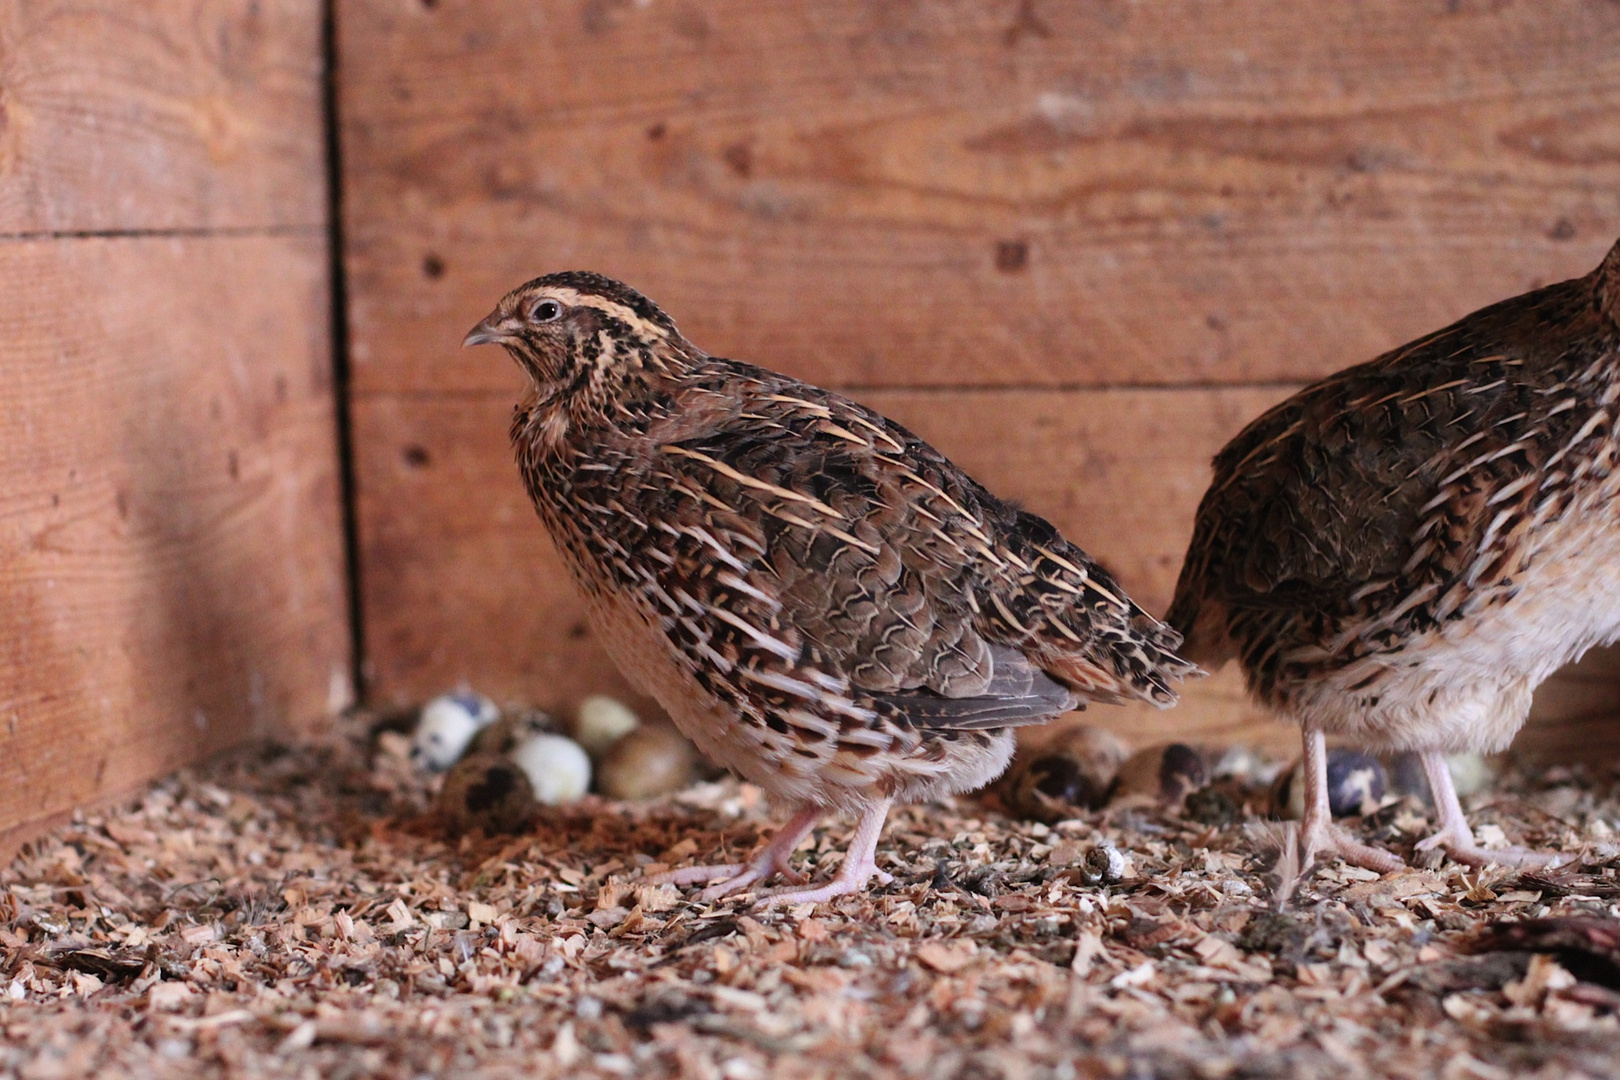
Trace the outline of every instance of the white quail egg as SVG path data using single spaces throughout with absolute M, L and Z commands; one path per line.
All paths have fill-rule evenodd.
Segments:
M 1487 788 L 1494 781 L 1497 771 L 1495 765 L 1486 757 L 1477 753 L 1465 752 L 1446 756 L 1447 767 L 1452 777 L 1455 790 L 1459 798 L 1466 798 Z
M 530 737 L 510 751 L 509 757 L 527 776 L 537 801 L 546 805 L 557 805 L 578 800 L 589 788 L 592 773 L 590 759 L 578 742 L 560 735 L 543 733 Z

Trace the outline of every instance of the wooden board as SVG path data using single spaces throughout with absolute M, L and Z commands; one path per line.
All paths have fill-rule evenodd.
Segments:
M 249 230 L 321 226 L 325 219 L 321 86 L 320 11 L 309 2 L 274 0 L 245 4 L 220 0 L 25 0 L 0 4 L 0 233 Z
M 0 758 L 8 763 L 0 795 L 0 849 L 55 813 L 132 790 L 138 784 L 246 737 L 293 734 L 348 700 L 349 646 L 331 374 L 328 270 L 325 237 L 209 237 L 0 241 L 0 360 L 6 405 L 0 411 L 0 700 Z
M 0 367 L 5 405 L 0 414 L 0 752 L 11 764 L 0 797 L 0 850 L 72 807 L 109 798 L 234 741 L 299 730 L 349 696 L 349 639 L 335 432 L 322 97 L 322 11 L 297 0 L 30 0 L 0 5 Z
M 367 399 L 356 405 L 362 564 L 372 692 L 381 701 L 410 702 L 465 683 L 503 700 L 566 708 L 587 692 L 629 693 L 625 683 L 590 635 L 578 600 L 525 496 L 508 452 L 505 431 L 511 399 L 491 394 L 452 397 Z M 1207 459 L 1244 420 L 1282 395 L 1282 390 L 1137 390 L 1101 391 L 886 391 L 862 395 L 864 400 L 923 434 L 994 490 L 1044 515 L 1116 571 L 1133 596 L 1156 612 L 1168 605 L 1193 513 L 1208 478 Z M 1185 704 L 1173 712 L 1098 707 L 1087 716 L 1142 743 L 1171 738 L 1254 741 L 1287 750 L 1297 737 L 1246 700 L 1235 668 L 1189 688 Z M 1596 738 L 1607 744 L 1620 712 L 1620 662 L 1602 655 L 1548 684 L 1526 747 L 1565 755 Z
M 500 388 L 504 376 L 482 354 L 457 352 L 459 337 L 508 288 L 540 272 L 587 267 L 625 278 L 659 301 L 700 345 L 832 385 L 868 387 L 1182 385 L 1298 380 L 1362 360 L 1501 297 L 1590 269 L 1620 230 L 1620 6 L 1583 0 L 1530 4 L 1197 2 L 1060 4 L 1049 0 L 775 3 L 496 2 L 476 4 L 338 0 L 354 372 L 360 394 Z

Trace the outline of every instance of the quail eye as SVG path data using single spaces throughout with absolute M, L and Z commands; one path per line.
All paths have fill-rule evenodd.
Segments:
M 553 321 L 560 317 L 562 310 L 561 306 L 556 300 L 543 300 L 535 305 L 532 312 L 533 321 L 541 323 Z

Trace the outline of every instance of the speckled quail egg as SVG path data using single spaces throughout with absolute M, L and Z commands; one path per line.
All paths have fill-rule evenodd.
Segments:
M 1128 754 L 1128 746 L 1115 734 L 1089 725 L 1072 724 L 1059 729 L 1029 748 L 1021 748 L 1006 778 L 997 786 L 1012 813 L 1048 823 L 1077 815 L 1101 806 L 1112 786 L 1119 767 Z
M 508 757 L 492 753 L 472 753 L 458 761 L 447 774 L 437 799 L 437 810 L 447 826 L 455 831 L 467 831 L 477 827 L 490 834 L 519 831 L 530 819 L 536 810 L 535 794 L 526 772 Z
M 438 696 L 427 703 L 421 711 L 412 741 L 411 760 L 417 767 L 430 772 L 441 772 L 451 767 L 463 754 L 476 733 L 496 719 L 500 712 L 493 702 L 481 695 L 470 691 L 458 691 Z
M 1387 786 L 1386 770 L 1376 757 L 1352 748 L 1337 747 L 1328 749 L 1326 766 L 1330 813 L 1335 817 L 1357 816 L 1369 812 L 1383 799 Z M 1297 761 L 1294 766 L 1282 774 L 1277 783 L 1273 799 L 1273 810 L 1278 816 L 1292 820 L 1302 819 L 1304 811 L 1304 784 L 1297 781 L 1300 765 Z
M 468 747 L 468 752 L 484 752 L 502 754 L 510 754 L 515 748 L 536 735 L 556 732 L 556 724 L 548 714 L 536 708 L 509 708 L 495 721 L 478 731 Z
M 1203 755 L 1198 749 L 1183 743 L 1168 743 L 1145 748 L 1135 753 L 1121 765 L 1111 797 L 1112 802 L 1157 803 L 1180 808 L 1189 794 L 1206 786 L 1209 780 L 1209 771 Z
M 1126 858 L 1114 845 L 1103 843 L 1095 846 L 1088 850 L 1081 864 L 1079 876 L 1082 883 L 1089 885 L 1103 885 L 1116 883 L 1123 879 L 1126 868 Z

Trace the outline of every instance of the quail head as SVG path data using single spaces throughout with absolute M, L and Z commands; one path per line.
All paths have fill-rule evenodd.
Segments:
M 503 345 L 532 381 L 514 414 L 510 433 L 526 488 L 585 600 L 595 632 L 633 685 L 657 700 L 698 748 L 797 812 L 747 864 L 689 868 L 668 876 L 679 883 L 717 881 L 708 895 L 722 895 L 788 870 L 790 853 L 828 809 L 859 815 L 855 838 L 833 882 L 769 895 L 767 901 L 815 902 L 861 889 L 876 875 L 876 843 L 890 805 L 969 790 L 989 782 L 1006 766 L 1018 725 L 1038 723 L 1090 701 L 1174 703 L 1173 682 L 1195 670 L 1174 654 L 1180 638 L 1133 604 L 1111 578 L 1045 520 L 1000 501 L 904 427 L 839 395 L 746 363 L 711 357 L 684 338 L 669 317 L 632 288 L 595 274 L 570 271 L 538 278 L 510 292 L 465 340 Z
M 1445 760 L 1446 753 L 1504 750 L 1526 718 L 1534 688 L 1559 667 L 1620 635 L 1620 474 L 1616 423 L 1620 392 L 1620 255 L 1619 245 L 1592 274 L 1502 301 L 1412 343 L 1311 385 L 1251 423 L 1215 457 L 1213 481 L 1201 504 L 1169 619 L 1187 638 L 1187 654 L 1212 668 L 1235 656 L 1254 698 L 1302 724 L 1305 741 L 1301 863 L 1325 851 L 1380 871 L 1400 866 L 1394 854 L 1355 843 L 1330 824 L 1324 736 L 1333 734 L 1374 749 L 1420 751 L 1437 810 L 1438 830 L 1419 849 L 1443 848 L 1462 863 L 1546 863 L 1555 855 L 1478 847 L 1461 810 Z

